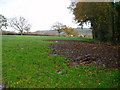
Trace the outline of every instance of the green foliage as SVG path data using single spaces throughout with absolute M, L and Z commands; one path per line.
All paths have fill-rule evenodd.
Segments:
M 115 25 L 119 23 L 120 22 L 115 23 L 119 17 L 118 13 L 120 12 L 116 9 L 116 6 L 120 7 L 120 6 L 116 4 L 118 3 L 106 2 L 78 2 L 74 7 L 76 8 L 73 8 L 73 14 L 75 15 L 75 19 L 78 23 L 82 23 L 87 21 L 90 20 L 92 24 L 92 28 L 93 36 L 94 40 L 98 40 L 102 42 L 119 42 L 119 38 L 117 33 L 119 33 L 120 34 L 118 30 L 118 26 Z
M 51 39 L 73 40 L 92 40 L 92 39 L 73 37 L 58 37 L 38 36 L 15 36 L 17 35 L 11 36 L 4 36 L 3 34 L 3 42 L 2 55 L 3 61 L 2 59 L 3 69 L 3 82 L 5 82 L 7 83 L 9 87 L 14 88 L 117 88 L 119 83 L 117 81 L 119 77 L 118 78 L 119 71 L 117 70 L 107 71 L 101 70 L 98 68 L 94 66 L 75 66 L 69 67 L 63 62 L 66 62 L 65 58 L 63 57 L 51 55 L 48 56 L 48 52 L 52 51 L 50 50 L 52 49 L 48 47 L 52 42 L 42 41 L 45 40 Z M 56 73 L 57 70 L 61 71 L 61 73 Z

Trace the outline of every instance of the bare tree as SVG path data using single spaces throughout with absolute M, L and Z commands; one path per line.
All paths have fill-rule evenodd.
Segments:
M 16 30 L 20 32 L 21 36 L 25 30 L 26 31 L 28 32 L 30 30 L 31 26 L 31 25 L 27 23 L 27 20 L 23 17 L 15 18 L 17 17 L 13 18 L 12 18 L 9 23 L 10 23 L 10 26 Z
M 56 22 L 52 27 L 53 30 L 58 31 L 59 36 L 61 35 L 59 34 L 63 31 L 61 30 L 66 26 L 59 22 Z
M 28 34 L 29 33 L 31 26 L 29 23 L 25 28 L 25 30 Z
M 7 28 L 7 20 L 4 16 L 0 14 L 0 31 L 4 25 L 5 28 Z

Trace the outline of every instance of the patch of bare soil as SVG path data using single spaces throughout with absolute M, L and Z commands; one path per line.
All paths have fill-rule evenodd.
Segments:
M 120 61 L 119 54 L 120 46 L 116 46 L 103 44 L 99 44 L 94 42 L 85 41 L 75 40 L 46 40 L 48 41 L 52 41 L 56 43 L 50 45 L 50 47 L 51 47 L 53 51 L 50 53 L 49 54 L 64 56 L 65 56 L 68 61 L 67 64 L 68 66 L 75 65 L 84 65 L 82 64 L 88 65 L 92 65 L 90 64 L 94 65 L 101 66 L 109 68 L 115 68 L 119 69 L 120 67 L 119 65 Z

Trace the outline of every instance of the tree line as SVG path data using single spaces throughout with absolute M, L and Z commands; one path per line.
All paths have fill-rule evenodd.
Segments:
M 68 7 L 73 13 L 75 17 L 74 18 L 76 22 L 80 23 L 80 25 L 83 25 L 83 23 L 89 21 L 91 22 L 93 38 L 95 41 L 106 42 L 116 43 L 120 43 L 120 2 L 114 2 L 116 3 L 110 2 L 80 2 L 76 3 L 72 2 L 70 6 Z M 0 15 L 0 29 L 9 25 L 10 26 L 17 30 L 22 34 L 24 31 L 28 32 L 30 30 L 31 26 L 27 21 L 25 18 L 21 17 L 17 18 L 12 18 L 7 24 L 7 19 L 2 15 Z M 57 22 L 52 26 L 53 30 L 57 30 L 60 37 L 60 33 L 64 31 L 69 35 L 75 35 L 76 33 L 73 28 L 67 26 L 62 24 L 62 23 Z
M 7 28 L 7 26 L 11 27 L 16 30 L 20 32 L 19 33 L 22 35 L 25 31 L 26 32 L 28 33 L 30 31 L 31 25 L 32 24 L 29 24 L 27 20 L 23 17 L 17 17 L 19 18 L 15 17 L 8 20 L 6 19 L 8 18 L 4 18 L 6 17 L 0 14 L 0 29 L 1 31 L 3 27 Z
M 15 17 L 8 20 L 7 21 L 7 17 L 6 19 L 3 15 L 0 14 L 0 29 L 2 29 L 2 27 L 8 28 L 7 27 L 7 26 L 11 27 L 16 30 L 19 31 L 19 32 L 22 36 L 24 32 L 27 32 L 27 34 L 30 30 L 31 26 L 28 22 L 24 17 L 17 17 L 19 18 Z M 68 26 L 61 24 L 63 23 L 57 22 L 52 26 L 52 29 L 58 31 L 59 37 L 60 35 L 60 33 L 64 31 L 68 36 L 73 35 L 73 36 L 77 35 L 77 34 L 72 27 L 68 27 Z
M 70 6 L 68 7 L 73 13 L 75 17 L 75 21 L 76 21 L 82 25 L 84 22 L 89 21 L 91 22 L 92 28 L 93 39 L 96 41 L 105 42 L 120 43 L 120 2 L 114 2 L 116 3 L 110 2 L 77 2 L 79 3 L 72 2 Z

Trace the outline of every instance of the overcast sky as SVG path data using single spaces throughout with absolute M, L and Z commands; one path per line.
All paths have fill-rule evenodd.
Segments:
M 74 17 L 72 13 L 69 12 L 71 11 L 66 8 L 70 5 L 70 0 L 0 0 L 0 14 L 2 14 L 6 17 L 9 18 L 22 16 L 26 18 L 29 22 L 31 25 L 32 23 L 32 29 L 31 29 L 32 31 L 41 30 L 47 30 L 51 29 L 51 27 L 54 23 L 58 21 L 68 26 L 75 27 L 77 27 L 77 23 L 76 25 L 74 21 L 73 23 L 73 17 Z

